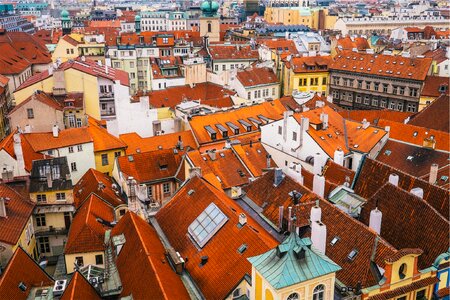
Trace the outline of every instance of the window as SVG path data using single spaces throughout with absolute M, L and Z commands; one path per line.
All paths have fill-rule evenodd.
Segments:
M 208 31 L 209 33 L 212 32 L 212 27 L 211 23 L 208 23 Z
M 299 294 L 297 293 L 291 293 L 287 298 L 287 300 L 299 300 Z
M 39 194 L 36 196 L 37 202 L 45 202 L 47 201 L 46 196 L 45 194 Z
M 397 106 L 397 110 L 402 111 L 403 111 L 403 103 L 398 103 Z
M 170 184 L 168 183 L 164 183 L 163 186 L 163 193 L 166 194 L 170 193 Z
M 372 102 L 372 106 L 376 106 L 377 108 L 378 104 L 378 98 L 377 97 L 373 97 Z
M 425 294 L 426 294 L 426 290 L 424 289 L 422 290 L 421 290 L 416 293 L 416 298 L 414 299 L 418 300 L 422 300 L 426 299 Z
M 362 101 L 362 97 L 359 93 L 357 96 L 356 94 L 356 103 L 361 103 Z
M 386 108 L 386 103 L 388 102 L 384 99 L 382 99 L 381 102 L 380 107 L 385 108 Z
M 404 296 L 397 298 L 397 300 L 406 300 L 407 298 L 407 296 Z
M 386 93 L 388 92 L 388 84 L 383 84 L 383 92 Z
M 46 253 L 50 252 L 50 248 L 49 239 L 48 237 L 39 237 L 38 241 L 39 245 L 40 253 Z
M 148 198 L 152 198 L 153 196 L 153 188 L 152 186 L 148 186 L 147 189 L 147 194 Z
M 64 192 L 60 193 L 56 193 L 56 200 L 62 201 L 66 199 L 66 196 Z
M 377 83 L 374 83 L 374 90 L 377 91 L 379 90 L 379 85 L 381 84 Z
M 371 82 L 366 82 L 366 89 L 370 89 L 371 87 Z
M 82 145 L 77 145 L 77 149 L 79 153 L 80 152 L 84 150 L 83 149 Z
M 108 159 L 108 154 L 102 154 L 101 156 L 102 162 L 102 166 L 108 165 L 109 164 Z
M 96 265 L 103 265 L 103 255 L 100 254 L 98 255 L 95 256 Z
M 114 151 L 114 157 L 116 158 L 121 156 L 121 152 L 120 151 L 116 151 L 115 153 Z
M 201 248 L 204 247 L 211 237 L 217 232 L 218 232 L 228 219 L 218 207 L 212 202 L 188 227 L 188 233 Z
M 74 153 L 74 149 L 73 146 L 69 146 L 71 147 L 68 147 L 68 152 L 70 153 Z
M 322 80 L 322 85 L 326 85 L 327 83 L 327 77 L 323 77 Z
M 311 78 L 311 85 L 313 86 L 317 86 L 318 84 L 318 78 Z
M 410 88 L 410 96 L 416 97 L 418 94 L 418 89 L 414 88 Z
M 407 266 L 404 262 L 399 268 L 398 275 L 399 273 L 399 278 L 402 279 L 403 279 L 406 277 L 407 267 Z
M 297 132 L 293 132 L 293 138 L 292 136 L 293 141 L 297 141 Z
M 339 91 L 333 90 L 332 95 L 333 99 L 339 99 Z
M 84 260 L 82 256 L 78 257 L 77 258 L 76 256 L 75 261 L 77 265 L 77 266 L 81 267 L 84 266 Z
M 395 102 L 390 102 L 389 105 L 389 109 L 395 110 L 393 109 L 395 109 Z
M 370 105 L 370 100 L 369 96 L 366 95 L 364 98 L 364 104 L 366 105 Z
M 237 289 L 233 291 L 233 298 L 237 298 L 241 296 L 241 290 L 242 289 L 238 288 Z
M 251 92 L 248 92 L 248 100 L 252 99 L 251 98 Z
M 73 54 L 74 54 L 74 49 L 70 49 L 70 53 Z
M 282 126 L 278 126 L 278 134 L 281 135 L 282 133 Z
M 322 300 L 324 299 L 325 287 L 322 283 L 321 285 L 316 286 L 313 292 L 313 300 Z
M 362 80 L 358 80 L 358 88 L 361 89 L 362 89 L 362 85 L 363 81 Z
M 70 54 L 70 49 L 66 49 L 66 54 Z
M 416 110 L 416 104 L 409 104 L 411 103 L 407 104 L 407 111 L 410 112 L 415 112 Z
M 32 108 L 28 108 L 27 111 L 27 115 L 28 119 L 33 119 L 34 117 L 34 113 Z
M 82 120 L 79 118 L 78 117 L 76 123 L 77 121 L 77 127 L 82 127 Z
M 45 214 L 37 214 L 35 215 L 36 221 L 36 225 L 39 227 L 45 227 L 46 225 L 46 221 Z
M 226 64 L 222 65 L 222 71 L 225 71 L 226 69 L 226 65 L 224 65 Z
M 77 171 L 77 169 L 76 162 L 72 162 L 71 165 L 71 171 Z

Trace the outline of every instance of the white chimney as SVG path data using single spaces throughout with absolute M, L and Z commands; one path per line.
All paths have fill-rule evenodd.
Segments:
M 319 200 L 317 200 L 316 203 L 316 205 L 311 209 L 310 216 L 311 223 L 318 221 L 321 221 L 321 209 L 319 205 Z
M 334 155 L 334 159 L 333 159 L 335 163 L 341 166 L 343 166 L 344 162 L 344 153 L 342 149 L 340 148 L 339 148 L 335 150 Z
M 385 126 L 385 131 L 389 132 L 390 130 L 390 126 Z
M 7 217 L 6 206 L 6 198 L 2 197 L 0 197 L 0 217 L 4 217 L 5 218 Z
M 327 232 L 326 225 L 319 221 L 316 221 L 312 223 L 311 228 L 312 229 L 311 236 L 312 244 L 317 250 L 323 254 L 325 254 L 326 248 L 326 244 Z
M 293 111 L 285 111 L 283 114 L 283 130 L 282 134 L 283 136 L 283 140 L 286 141 L 287 139 L 287 125 L 289 117 L 293 115 Z
M 323 125 L 322 126 L 323 129 L 327 129 L 328 127 L 328 114 L 324 113 L 321 113 L 320 116 L 320 120 L 321 120 Z
M 212 161 L 216 160 L 216 152 L 215 150 L 211 150 L 207 152 L 211 160 L 214 160 Z
M 389 183 L 391 183 L 393 185 L 398 186 L 399 178 L 400 177 L 396 174 L 390 174 L 389 177 Z
M 25 124 L 24 133 L 30 133 L 31 131 L 31 125 L 27 124 L 26 126 Z
M 292 163 L 290 168 L 287 169 L 287 174 L 295 181 L 303 185 L 303 178 L 301 174 L 301 165 L 299 164 Z
M 424 192 L 422 188 L 418 187 L 416 187 L 412 189 L 411 188 L 410 193 L 411 193 L 420 198 L 423 199 Z
M 105 64 L 105 73 L 108 74 L 109 74 L 109 68 L 107 64 Z
M 371 228 L 379 234 L 380 234 L 381 230 L 382 214 L 382 213 L 377 207 L 371 211 L 370 216 L 369 223 L 369 227 Z
M 305 131 L 309 129 L 309 118 L 303 117 L 301 119 L 301 127 L 303 128 L 300 128 L 304 131 Z
M 324 198 L 325 186 L 325 177 L 320 175 L 314 175 L 313 182 L 313 192 L 315 193 L 322 198 Z
M 16 133 L 13 137 L 14 143 L 13 147 L 17 162 L 19 175 L 24 175 L 25 173 L 25 165 L 22 147 L 21 142 L 21 137 L 20 133 Z
M 59 129 L 58 125 L 54 124 L 56 125 L 53 125 L 52 131 L 53 133 L 53 137 L 57 138 L 59 135 Z
M 322 155 L 320 153 L 316 153 L 315 155 L 314 153 L 314 158 L 313 173 L 318 175 L 322 174 L 322 166 L 323 168 L 322 159 Z
M 439 167 L 438 164 L 434 163 L 433 163 L 430 168 L 429 181 L 430 184 L 435 184 L 437 180 L 438 171 Z
M 247 218 L 245 214 L 246 213 L 240 213 L 239 216 L 239 223 L 242 227 L 243 226 L 247 223 Z

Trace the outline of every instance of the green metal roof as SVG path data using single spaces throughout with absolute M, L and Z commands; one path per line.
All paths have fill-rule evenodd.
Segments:
M 339 271 L 342 268 L 326 256 L 322 254 L 312 246 L 312 241 L 308 238 L 301 239 L 296 233 L 291 233 L 279 246 L 261 255 L 249 258 L 249 261 L 258 271 L 275 289 L 279 289 Z

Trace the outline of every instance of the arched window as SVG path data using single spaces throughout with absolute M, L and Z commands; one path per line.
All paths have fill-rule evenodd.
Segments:
M 287 300 L 299 300 L 299 294 L 297 293 L 291 293 L 287 298 Z
M 325 287 L 322 283 L 321 285 L 316 286 L 313 292 L 313 300 L 323 300 L 324 298 L 325 291 Z
M 407 267 L 407 266 L 404 262 L 399 268 L 399 275 L 400 279 L 404 279 L 406 277 Z
M 208 32 L 212 32 L 212 27 L 211 23 L 208 23 Z

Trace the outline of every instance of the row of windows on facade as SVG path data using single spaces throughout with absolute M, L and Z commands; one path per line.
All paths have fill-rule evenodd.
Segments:
M 37 227 L 45 227 L 47 226 L 46 221 L 46 215 L 44 214 L 36 214 L 35 217 Z M 70 218 L 70 213 L 68 212 L 64 212 L 64 218 Z
M 156 48 L 153 49 L 145 49 L 147 50 L 138 49 L 135 55 L 134 50 L 126 51 L 120 51 L 120 56 L 123 57 L 130 57 L 134 58 L 135 56 L 138 58 L 148 58 L 145 56 L 152 56 L 158 53 L 154 52 L 160 50 Z M 169 49 L 160 49 L 161 53 L 160 57 L 161 56 L 170 56 L 171 54 L 171 50 Z M 174 49 L 175 53 L 188 53 L 188 48 L 181 48 L 182 50 L 178 49 Z M 111 57 L 118 57 L 118 51 L 112 51 Z M 121 66 L 120 62 L 114 62 L 113 65 L 116 68 L 120 68 Z M 164 44 L 168 44 L 168 38 L 163 38 L 163 42 Z M 143 60 L 144 62 L 144 66 L 148 66 L 148 60 Z M 130 68 L 134 68 L 134 62 L 130 62 Z M 143 65 L 142 64 L 138 59 L 137 65 L 138 67 Z
M 46 203 L 47 201 L 47 195 L 45 194 L 37 194 L 36 197 L 37 202 L 40 203 Z M 60 192 L 56 193 L 56 200 L 59 201 L 64 201 L 66 200 L 66 196 L 65 192 Z
M 75 115 L 71 114 L 67 116 L 69 127 L 82 127 L 82 122 L 81 118 L 76 118 Z M 27 118 L 30 119 L 34 119 L 34 117 L 35 117 L 33 108 L 28 108 L 27 111 Z M 75 111 L 78 113 L 81 111 Z
M 269 97 L 269 88 L 265 88 L 267 89 L 257 90 L 253 91 L 253 95 L 253 99 L 256 99 L 261 98 L 261 90 L 262 92 L 262 97 L 265 97 L 263 98 Z M 249 90 L 247 97 L 248 95 L 248 100 L 251 100 L 252 98 L 252 92 L 250 91 Z M 272 88 L 272 96 L 275 96 L 276 89 L 274 88 Z
M 166 195 L 170 193 L 170 183 L 163 183 L 163 193 Z M 153 186 L 148 186 L 147 189 L 147 194 L 148 198 L 152 198 L 153 196 Z
M 240 68 L 244 68 L 245 66 L 245 64 L 231 64 L 229 65 L 230 69 L 231 70 L 238 69 L 240 66 Z M 226 71 L 227 70 L 227 66 L 226 64 L 222 64 L 222 71 Z M 214 65 L 214 70 L 217 71 L 219 71 L 219 65 L 217 64 Z
M 102 165 L 103 166 L 109 165 L 108 154 L 107 155 L 106 153 L 101 155 Z M 120 151 L 116 151 L 115 153 L 114 151 L 114 158 L 120 157 L 121 156 L 121 152 Z
M 321 78 L 321 85 L 326 85 L 327 83 L 327 77 L 314 77 L 312 78 L 300 78 L 299 81 L 298 86 L 318 86 L 319 84 L 319 79 Z
M 376 96 L 371 97 L 368 95 L 363 96 L 360 94 L 355 95 L 355 103 L 359 104 L 363 103 L 365 105 L 369 105 L 375 107 L 387 108 L 394 110 L 403 111 L 404 107 L 404 103 L 394 100 L 389 100 L 384 98 L 380 99 Z M 332 92 L 333 99 L 338 99 L 349 102 L 353 102 L 353 92 L 344 92 L 340 93 L 340 92 L 336 90 Z M 407 103 L 406 108 L 407 112 L 416 112 L 417 105 L 413 103 Z
M 380 91 L 380 87 L 382 87 L 382 92 L 386 93 L 390 90 L 392 94 L 404 95 L 408 96 L 417 97 L 418 95 L 418 89 L 416 88 L 407 87 L 387 84 L 385 83 L 381 84 L 378 82 L 365 81 L 361 80 L 357 80 L 357 88 L 362 89 L 364 88 L 369 90 Z M 347 78 L 342 78 L 334 76 L 333 79 L 333 85 L 341 85 L 351 87 L 355 87 L 355 80 Z M 391 86 L 391 89 L 388 88 Z M 409 94 L 406 92 L 409 91 Z M 365 83 L 363 86 L 363 82 Z
M 31 69 L 26 70 L 28 71 L 22 73 L 22 74 L 19 75 L 19 85 L 20 85 L 24 82 L 32 75 L 31 73 Z
M 70 49 L 66 49 L 66 54 L 74 54 L 74 49 L 72 48 Z

